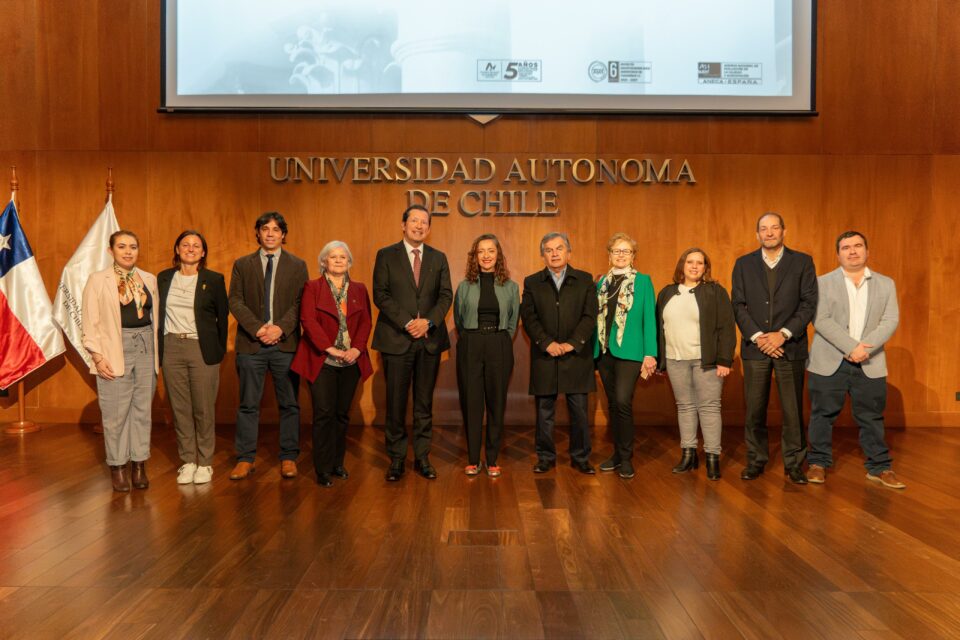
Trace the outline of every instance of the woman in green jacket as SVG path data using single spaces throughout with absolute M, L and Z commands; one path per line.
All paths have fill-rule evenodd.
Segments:
M 468 463 L 464 472 L 469 476 L 477 476 L 483 467 L 480 457 L 484 409 L 487 413 L 486 462 L 488 476 L 497 477 L 502 473 L 497 461 L 504 422 L 508 385 L 514 362 L 512 345 L 519 318 L 519 286 L 510 279 L 502 249 L 496 235 L 484 234 L 475 239 L 468 254 L 465 278 L 457 287 L 454 303 L 454 319 L 458 334 L 456 363 L 461 406 L 467 435 Z
M 657 351 L 654 290 L 651 279 L 648 275 L 637 272 L 633 265 L 637 243 L 625 233 L 615 233 L 608 242 L 610 269 L 597 283 L 597 293 L 599 305 L 594 347 L 594 355 L 609 405 L 610 427 L 614 442 L 614 451 L 610 458 L 600 465 L 600 471 L 607 472 L 618 470 L 621 478 L 632 478 L 635 474 L 632 462 L 634 431 L 632 406 L 637 377 L 647 378 L 655 372 Z

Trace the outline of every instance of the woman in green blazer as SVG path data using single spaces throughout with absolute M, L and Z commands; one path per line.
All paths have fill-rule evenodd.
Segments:
M 501 246 L 495 235 L 483 234 L 474 241 L 468 254 L 465 278 L 457 287 L 454 303 L 454 319 L 458 334 L 456 363 L 461 405 L 467 435 L 468 463 L 464 473 L 474 477 L 481 472 L 480 450 L 484 409 L 487 413 L 486 461 L 488 476 L 497 477 L 502 473 L 497 461 L 504 422 L 508 385 L 514 362 L 512 344 L 519 318 L 519 287 L 509 276 Z
M 651 278 L 633 269 L 633 262 L 636 251 L 636 242 L 625 233 L 615 233 L 607 244 L 611 268 L 597 283 L 598 308 L 597 329 L 594 340 L 594 355 L 609 405 L 610 428 L 614 442 L 614 451 L 610 458 L 600 465 L 600 471 L 607 472 L 618 470 L 621 478 L 632 478 L 635 474 L 632 462 L 634 431 L 632 406 L 637 377 L 647 378 L 656 371 L 657 342 L 654 291 Z

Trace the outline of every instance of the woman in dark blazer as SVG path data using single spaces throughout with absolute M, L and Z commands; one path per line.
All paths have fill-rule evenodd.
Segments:
M 594 357 L 608 401 L 610 426 L 614 442 L 614 450 L 610 458 L 600 465 L 600 470 L 607 473 L 617 470 L 620 477 L 626 479 L 634 477 L 635 472 L 632 464 L 634 429 L 632 404 L 638 377 L 649 378 L 655 372 L 657 350 L 655 326 L 653 287 L 650 276 L 637 271 L 633 266 L 638 244 L 626 233 L 615 233 L 607 243 L 610 269 L 597 283 L 598 314 L 594 339 Z
M 219 368 L 225 354 L 228 328 L 228 302 L 223 274 L 206 269 L 207 243 L 199 231 L 187 230 L 179 234 L 174 244 L 173 267 L 158 274 L 159 308 L 158 347 L 164 382 L 173 415 L 179 454 L 182 464 L 178 470 L 177 484 L 203 484 L 211 481 L 215 439 L 215 406 L 219 385 Z
M 732 304 L 726 290 L 712 279 L 710 261 L 705 251 L 691 247 L 680 256 L 673 277 L 673 283 L 660 290 L 657 301 L 658 370 L 668 373 L 677 404 L 682 453 L 681 461 L 673 468 L 673 473 L 683 473 L 698 468 L 697 445 L 697 430 L 698 422 L 703 435 L 708 479 L 720 479 L 721 397 L 724 378 L 730 373 L 736 342 L 736 335 Z
M 346 435 L 349 419 L 349 412 L 359 380 L 370 377 L 372 369 L 367 347 L 372 325 L 371 311 L 368 292 L 364 285 L 349 278 L 349 270 L 353 262 L 349 247 L 341 241 L 331 241 L 321 251 L 318 259 L 321 276 L 307 283 L 302 296 L 300 315 L 303 333 L 291 366 L 292 370 L 309 382 L 313 411 L 313 458 L 318 485 L 332 487 L 332 475 L 345 479 L 349 476 L 344 466 Z
M 477 476 L 482 468 L 480 457 L 484 410 L 487 414 L 486 462 L 488 475 L 495 478 L 501 475 L 498 459 L 509 381 L 514 362 L 512 345 L 519 319 L 519 287 L 509 276 L 501 246 L 495 234 L 484 234 L 475 239 L 468 254 L 465 278 L 457 287 L 454 303 L 454 321 L 459 335 L 456 364 L 461 405 L 467 435 L 468 463 L 464 472 L 469 476 Z

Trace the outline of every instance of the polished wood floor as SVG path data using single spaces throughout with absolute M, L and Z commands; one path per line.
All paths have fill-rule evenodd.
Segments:
M 352 477 L 329 490 L 316 486 L 310 469 L 307 430 L 297 480 L 280 480 L 274 428 L 263 430 L 256 475 L 243 482 L 230 482 L 232 429 L 220 428 L 213 484 L 176 486 L 176 449 L 170 428 L 155 428 L 150 490 L 121 495 L 112 493 L 100 438 L 87 427 L 60 424 L 26 437 L 0 436 L 0 637 L 5 638 L 572 638 L 960 638 L 960 430 L 920 429 L 888 432 L 897 471 L 909 487 L 900 493 L 865 482 L 854 429 L 837 431 L 838 466 L 824 487 L 787 485 L 775 463 L 759 481 L 744 483 L 738 477 L 745 451 L 737 428 L 727 429 L 722 481 L 707 482 L 702 467 L 696 475 L 671 475 L 678 452 L 673 428 L 643 429 L 638 436 L 638 474 L 631 482 L 609 474 L 586 478 L 564 464 L 544 477 L 531 474 L 533 429 L 510 430 L 503 456 L 504 477 L 467 479 L 462 472 L 464 440 L 458 427 L 437 428 L 432 458 L 441 476 L 433 483 L 408 473 L 401 483 L 386 484 L 381 429 L 351 427 L 347 463 Z M 594 436 L 595 464 L 610 450 L 603 430 Z

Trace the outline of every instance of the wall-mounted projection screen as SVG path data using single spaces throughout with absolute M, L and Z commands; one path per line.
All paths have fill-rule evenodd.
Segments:
M 596 112 L 813 112 L 816 0 L 489 0 L 481 3 L 447 0 L 168 0 L 164 2 L 163 110 L 335 111 Z

